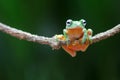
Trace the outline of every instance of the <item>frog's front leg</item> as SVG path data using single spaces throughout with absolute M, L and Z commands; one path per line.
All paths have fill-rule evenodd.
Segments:
M 68 35 L 66 34 L 68 33 L 66 29 L 64 29 L 63 32 L 65 38 L 68 46 L 69 43 L 70 45 L 70 40 Z
M 92 36 L 93 32 L 92 29 L 88 29 L 87 32 L 89 41 L 90 41 L 91 44 L 92 42 Z
M 82 44 L 84 44 L 87 39 L 88 35 L 87 37 L 87 30 L 85 29 L 83 29 L 83 33 Z

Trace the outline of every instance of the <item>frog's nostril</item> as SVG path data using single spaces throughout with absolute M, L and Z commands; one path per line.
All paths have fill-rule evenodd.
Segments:
M 80 22 L 76 22 L 77 26 L 81 25 L 80 24 Z

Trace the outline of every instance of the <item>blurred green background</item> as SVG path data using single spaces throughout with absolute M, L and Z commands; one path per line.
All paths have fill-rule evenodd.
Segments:
M 94 44 L 90 46 L 86 52 L 78 52 L 77 57 L 73 58 L 62 49 L 57 50 L 53 50 L 47 45 L 43 45 L 36 43 L 29 42 L 12 37 L 7 34 L 0 32 L 0 80 L 120 80 L 120 47 L 119 49 L 120 43 L 120 34 L 118 34 L 112 37 L 102 41 Z M 63 29 L 65 28 L 65 23 L 67 19 L 79 20 L 82 18 L 86 20 L 87 22 L 87 26 L 85 27 L 93 29 L 94 33 L 95 34 L 107 30 L 120 23 L 120 0 L 0 0 L 0 22 L 4 23 L 11 26 L 31 33 L 49 37 L 53 36 L 56 34 L 61 34 Z

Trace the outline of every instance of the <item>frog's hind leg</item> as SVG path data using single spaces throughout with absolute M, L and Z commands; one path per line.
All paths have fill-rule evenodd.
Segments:
M 76 55 L 76 51 L 70 49 L 66 46 L 62 46 L 63 49 L 67 52 L 73 57 L 77 56 Z

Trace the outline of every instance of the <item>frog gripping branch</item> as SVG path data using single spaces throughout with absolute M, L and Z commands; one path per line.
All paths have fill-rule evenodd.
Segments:
M 55 35 L 56 39 L 58 40 L 62 40 L 67 42 L 67 44 L 66 45 L 62 45 L 62 48 L 67 52 L 73 57 L 77 56 L 76 55 L 76 51 L 83 51 L 84 52 L 92 42 L 92 32 L 94 32 L 90 29 L 87 30 L 85 27 L 86 25 L 86 21 L 83 19 L 82 19 L 78 21 L 73 21 L 70 19 L 66 21 L 66 29 L 63 30 L 63 36 L 62 34 L 60 35 Z
M 76 52 L 79 51 L 83 51 L 83 52 L 87 49 L 89 45 L 100 41 L 108 38 L 115 35 L 116 34 L 120 32 L 120 24 L 117 25 L 111 29 L 108 30 L 104 32 L 99 33 L 94 36 L 92 36 L 92 31 L 91 29 L 87 29 L 85 28 L 86 22 L 84 19 L 82 19 L 79 21 L 72 21 L 70 18 L 69 21 L 68 19 L 66 23 L 66 27 L 63 31 L 63 34 L 57 35 L 54 36 L 50 38 L 48 37 L 40 36 L 36 35 L 20 30 L 19 30 L 15 28 L 13 28 L 2 23 L 0 23 L 0 31 L 1 31 L 10 35 L 19 39 L 27 40 L 28 41 L 35 42 L 41 44 L 45 44 L 50 46 L 54 49 L 58 49 L 62 46 L 63 49 L 67 52 L 73 57 L 77 56 L 76 55 Z

